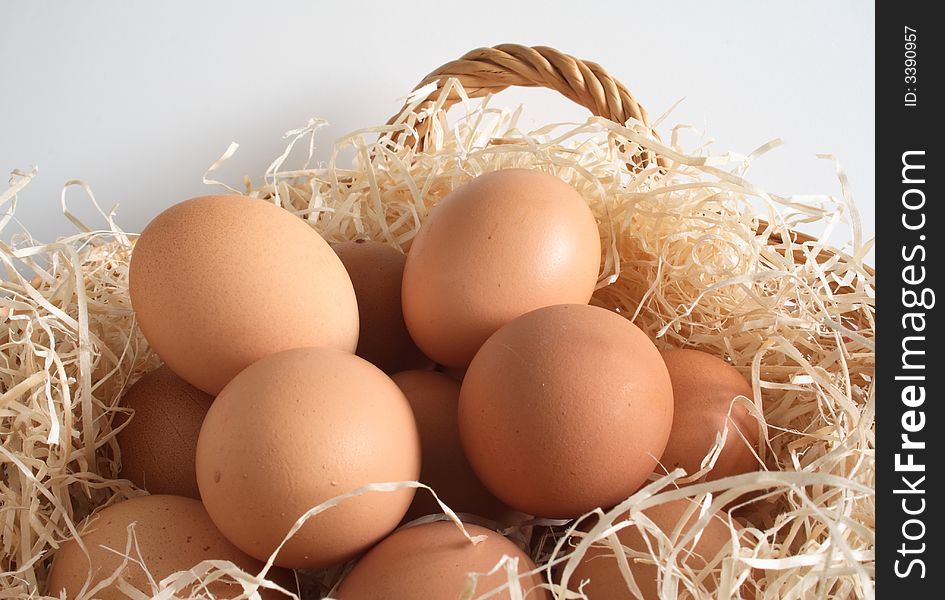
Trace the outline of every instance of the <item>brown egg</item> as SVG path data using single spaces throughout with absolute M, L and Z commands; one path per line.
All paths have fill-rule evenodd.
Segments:
M 680 349 L 663 351 L 663 358 L 671 378 L 675 405 L 674 421 L 669 441 L 660 462 L 667 471 L 681 466 L 690 475 L 700 470 L 702 461 L 712 447 L 725 425 L 730 408 L 732 417 L 724 446 L 713 469 L 705 476 L 710 480 L 757 470 L 759 465 L 752 451 L 758 440 L 758 423 L 743 404 L 731 404 L 736 396 L 754 397 L 751 386 L 735 368 L 719 358 L 697 350 Z M 750 447 L 742 436 L 750 441 Z
M 197 478 L 201 497 L 212 519 L 228 539 L 249 554 L 263 561 L 269 557 L 299 517 L 312 507 L 366 484 L 416 480 L 420 470 L 420 440 L 410 405 L 396 384 L 380 370 L 358 356 L 330 348 L 302 348 L 271 355 L 245 369 L 227 385 L 215 400 L 203 424 L 197 445 Z M 343 562 L 370 547 L 396 527 L 413 499 L 414 488 L 391 493 L 375 492 L 347 500 L 308 521 L 280 552 L 275 564 L 295 568 L 312 568 Z
M 295 347 L 326 346 L 354 352 L 358 336 L 357 304 L 351 282 L 340 260 L 322 238 L 305 222 L 267 201 L 239 196 L 205 196 L 182 202 L 161 213 L 144 230 L 134 248 L 130 266 L 130 295 L 140 327 L 151 346 L 176 374 L 207 393 L 215 394 L 242 369 L 266 355 Z
M 535 170 L 507 169 L 482 175 L 454 190 L 437 205 L 423 223 L 409 251 L 403 280 L 403 310 L 406 324 L 414 340 L 427 356 L 448 367 L 465 367 L 485 340 L 502 325 L 535 308 L 564 303 L 588 303 L 597 281 L 601 257 L 600 237 L 593 213 L 575 189 L 553 176 Z
M 490 491 L 507 504 L 526 513 L 548 518 L 571 518 L 597 507 L 610 507 L 634 493 L 652 472 L 667 442 L 673 418 L 672 386 L 658 350 L 642 331 L 620 315 L 601 308 L 584 305 L 561 305 L 535 310 L 511 322 L 490 337 L 470 365 L 463 382 L 459 405 L 459 423 L 462 442 L 474 471 Z
M 68 599 L 76 599 L 88 576 L 91 562 L 92 578 L 88 590 L 113 574 L 121 565 L 122 557 L 108 549 L 124 553 L 128 539 L 128 526 L 133 523 L 135 538 L 140 555 L 156 583 L 178 571 L 187 570 L 206 560 L 224 560 L 232 562 L 248 573 L 256 575 L 264 565 L 233 546 L 215 527 L 199 500 L 170 495 L 153 495 L 133 498 L 102 509 L 83 523 L 79 529 L 89 557 L 83 551 L 75 540 L 66 541 L 56 553 L 47 585 L 47 594 L 57 596 L 64 591 Z M 152 591 L 146 572 L 135 562 L 129 561 L 122 571 L 122 578 L 150 596 Z M 241 586 L 220 581 L 209 585 L 209 591 L 221 598 L 234 597 L 242 591 Z M 98 600 L 127 600 L 127 596 L 113 584 L 93 595 Z M 294 592 L 294 577 L 289 573 L 276 571 L 268 578 Z M 263 591 L 263 597 L 269 599 L 284 598 L 283 594 Z M 132 546 L 131 557 L 139 558 Z
M 360 333 L 356 354 L 389 373 L 412 369 L 420 369 L 432 366 L 432 361 L 419 350 L 410 337 L 404 322 L 401 304 L 401 290 L 406 256 L 398 250 L 380 242 L 365 240 L 355 240 L 332 245 L 345 267 L 351 279 L 357 299 L 360 322 Z
M 504 521 L 513 516 L 511 510 L 488 492 L 473 472 L 461 446 L 457 421 L 457 406 L 461 384 L 449 376 L 438 372 L 413 370 L 396 374 L 391 378 L 403 391 L 413 410 L 419 430 L 422 450 L 420 481 L 432 487 L 441 499 L 455 511 L 474 514 L 496 521 Z M 441 509 L 428 491 L 419 489 L 404 520 L 409 521 L 424 515 L 443 513 Z
M 171 494 L 199 499 L 195 468 L 196 444 L 201 425 L 214 398 L 177 377 L 166 365 L 146 374 L 126 391 L 120 405 L 134 409 L 134 415 L 117 437 L 121 453 L 120 477 L 129 479 L 136 485 L 154 494 Z
M 519 559 L 517 573 L 524 573 L 536 568 L 531 559 L 513 543 L 496 532 L 475 525 L 465 524 L 467 531 L 473 536 L 486 535 L 486 539 L 475 546 L 465 538 L 453 522 L 440 521 L 402 529 L 381 542 L 363 557 L 347 575 L 333 596 L 339 600 L 404 600 L 424 598 L 441 600 L 460 598 L 468 586 L 467 573 L 486 573 L 499 563 L 503 555 Z M 537 587 L 543 582 L 539 574 L 520 579 L 527 600 L 549 599 L 547 592 Z M 505 570 L 479 579 L 473 596 L 477 597 L 506 583 L 507 577 Z M 489 598 L 511 599 L 508 590 Z
M 612 549 L 608 546 L 591 546 L 569 579 L 568 589 L 577 590 L 582 580 L 590 580 L 582 589 L 590 600 L 637 600 L 630 590 L 620 570 Z M 695 545 L 690 541 L 685 547 L 688 551 L 680 554 L 679 563 L 695 570 L 702 569 L 716 558 L 721 551 L 728 551 L 731 538 L 725 518 L 721 513 L 712 518 L 704 529 Z M 647 509 L 644 514 L 675 542 L 687 534 L 700 518 L 698 509 L 689 517 L 677 536 L 671 535 L 692 505 L 690 500 L 682 499 Z M 656 565 L 628 558 L 631 573 L 645 600 L 659 600 L 659 571 Z M 631 525 L 618 532 L 617 536 L 623 546 L 636 552 L 648 552 L 647 544 L 636 525 Z M 718 566 L 712 576 L 704 580 L 702 585 L 710 592 L 718 590 Z M 648 534 L 650 547 L 658 548 L 659 539 Z M 680 586 L 680 598 L 691 598 Z

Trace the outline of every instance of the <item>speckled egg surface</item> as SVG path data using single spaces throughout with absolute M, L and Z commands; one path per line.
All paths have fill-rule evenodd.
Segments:
M 197 478 L 202 500 L 214 522 L 228 539 L 247 553 L 262 560 L 268 558 L 300 516 L 316 505 L 369 483 L 415 480 L 420 472 L 420 441 L 411 407 L 397 385 L 377 367 L 352 354 L 329 348 L 300 348 L 271 355 L 251 365 L 230 382 L 214 401 L 201 429 L 197 449 Z M 411 487 L 394 493 L 374 492 L 348 500 L 308 521 L 277 555 L 276 564 L 293 568 L 310 568 L 343 562 L 372 546 L 397 526 L 411 502 L 415 491 Z
M 239 196 L 204 196 L 182 202 L 161 213 L 147 226 L 136 243 L 130 263 L 130 296 L 140 327 L 151 346 L 177 375 L 209 394 L 217 394 L 229 380 L 254 361 L 278 351 L 305 346 L 326 346 L 354 352 L 358 337 L 357 300 L 344 266 L 325 241 L 306 222 L 267 201 Z
M 163 366 L 146 374 L 126 391 L 120 405 L 134 410 L 134 414 L 117 436 L 121 454 L 121 468 L 118 474 L 153 494 L 171 494 L 199 499 L 195 467 L 195 460 L 197 440 L 203 420 L 214 398 L 192 386 L 173 373 L 169 368 Z
M 555 304 L 588 302 L 596 285 L 601 259 L 601 243 L 595 218 L 580 193 L 559 178 L 536 170 L 508 169 L 484 174 L 450 192 L 429 214 L 412 243 L 406 263 L 403 285 L 403 307 L 405 320 L 412 337 L 427 356 L 449 367 L 465 367 L 485 340 L 502 325 L 531 310 Z
M 509 323 L 490 337 L 471 363 L 463 381 L 459 405 L 459 422 L 462 442 L 474 470 L 489 490 L 512 507 L 543 518 L 574 518 L 596 507 L 610 507 L 636 491 L 653 471 L 668 439 L 673 417 L 672 384 L 659 352 L 644 332 L 618 314 L 589 305 L 558 305 L 533 311 Z

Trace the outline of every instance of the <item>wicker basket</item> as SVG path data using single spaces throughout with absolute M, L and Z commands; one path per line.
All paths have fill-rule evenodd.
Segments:
M 4 477 L 0 490 L 11 505 L 0 508 L 0 584 L 0 598 L 34 598 L 48 564 L 49 552 L 71 530 L 69 525 L 114 496 L 136 494 L 128 483 L 114 480 L 116 443 L 109 431 L 123 388 L 157 363 L 136 328 L 127 295 L 127 263 L 133 243 L 114 225 L 107 240 L 94 231 L 38 250 L 0 249 L 9 268 L 36 255 L 56 256 L 46 274 L 29 280 L 11 270 L 2 292 L 11 307 L 0 331 L 0 355 L 7 366 L 0 384 L 0 433 L 4 434 L 0 464 Z M 798 593 L 832 599 L 872 595 L 872 540 L 856 541 L 872 532 L 872 501 L 861 482 L 872 477 L 855 472 L 848 481 L 831 476 L 816 480 L 759 477 L 755 492 L 771 487 L 789 495 L 793 488 L 828 500 L 808 512 L 796 508 L 790 514 L 803 534 L 780 522 L 774 509 L 758 515 L 756 547 L 764 546 L 765 569 L 753 568 L 764 584 L 741 587 L 741 597 L 775 598 Z M 812 332 L 810 346 L 802 344 L 795 360 L 802 361 L 833 352 L 837 359 L 811 365 L 807 373 L 824 371 L 833 388 L 820 391 L 801 416 L 826 411 L 827 424 L 857 419 L 858 434 L 870 439 L 872 430 L 873 306 L 861 293 L 872 294 L 874 269 L 811 236 L 757 219 L 751 227 L 767 249 L 760 265 L 790 265 L 804 285 L 823 286 L 824 294 L 833 295 L 825 323 L 812 323 L 837 333 L 825 342 Z M 511 86 L 552 88 L 596 115 L 622 126 L 632 122 L 658 140 L 647 113 L 628 89 L 595 63 L 580 60 L 550 48 L 505 44 L 474 50 L 426 75 L 380 137 L 409 150 L 409 157 L 421 157 L 431 131 L 432 115 L 440 115 L 462 98 L 450 84 L 457 80 L 470 98 L 483 97 Z M 739 365 L 755 377 L 757 403 L 762 404 L 758 375 L 769 376 L 765 389 L 780 396 L 776 406 L 763 405 L 765 411 L 792 413 L 790 403 L 820 385 L 794 379 L 801 372 L 782 356 L 766 367 L 760 355 L 774 351 L 766 345 L 752 363 Z M 251 192 L 257 196 L 275 198 L 287 209 L 308 218 L 318 194 L 317 185 L 349 195 L 353 182 L 351 175 L 331 173 L 325 181 L 302 173 L 306 185 L 272 184 Z M 871 442 L 843 438 L 842 429 L 809 431 L 796 425 L 777 435 L 791 435 L 790 457 L 769 457 L 769 466 L 800 458 L 798 471 L 817 467 L 804 464 L 804 444 L 827 450 L 852 444 L 866 471 L 872 472 Z M 623 154 L 627 174 L 658 179 L 673 176 L 673 158 L 644 145 Z M 22 357 L 22 344 L 49 345 L 39 324 L 46 317 L 64 325 L 55 333 L 75 345 L 57 364 Z M 48 404 L 69 413 L 67 447 L 43 446 L 44 436 L 54 436 L 50 420 L 16 421 L 26 410 L 42 415 Z M 622 276 L 599 289 L 592 302 L 630 314 L 634 307 L 616 300 L 628 280 Z M 350 226 L 323 235 L 331 241 L 354 237 L 356 231 Z M 386 232 L 373 236 L 404 249 L 406 238 Z M 815 552 L 825 556 L 823 564 L 807 559 L 794 563 L 778 561 Z M 364 201 L 383 213 L 387 208 L 379 197 Z M 818 264 L 834 269 L 821 283 Z M 562 528 L 552 528 L 546 540 L 560 538 Z M 833 405 L 822 398 L 846 394 Z M 404 220 L 397 214 L 383 217 Z
M 410 133 L 397 129 L 391 138 L 421 154 L 425 149 L 425 140 L 430 133 L 431 115 L 441 116 L 463 98 L 451 84 L 458 81 L 468 99 L 485 97 L 513 86 L 550 88 L 595 114 L 620 125 L 637 121 L 657 141 L 660 135 L 652 128 L 648 113 L 629 90 L 598 64 L 578 59 L 550 47 L 503 44 L 493 47 L 476 49 L 437 68 L 420 81 L 401 110 L 387 122 L 391 126 L 411 122 Z M 785 227 L 773 227 L 764 219 L 758 219 L 754 231 L 774 253 L 788 262 L 803 265 L 829 265 L 841 261 L 857 264 L 870 289 L 875 272 L 872 267 L 857 263 L 856 259 L 810 235 Z M 849 310 L 838 310 L 837 319 L 851 336 L 856 336 L 870 348 L 861 373 L 867 386 L 871 382 L 873 353 L 870 343 L 874 326 L 872 305 L 853 303 Z M 628 155 L 627 172 L 658 179 L 672 169 L 672 158 L 644 147 Z M 827 599 L 872 595 L 872 579 L 865 580 L 861 572 L 859 582 L 833 583 L 816 592 Z M 777 578 L 775 569 L 772 573 L 773 584 L 756 589 L 744 584 L 738 591 L 742 598 L 756 597 L 777 598 L 791 594 Z M 628 307 L 615 301 L 612 291 L 627 284 L 623 277 L 596 292 L 591 302 L 630 315 Z M 533 543 L 542 544 L 561 539 L 563 529 L 551 527 L 534 535 Z M 855 288 L 848 282 L 830 280 L 825 285 L 834 294 L 850 293 Z M 860 416 L 872 431 L 872 413 L 866 400 L 868 392 L 861 396 Z M 488 144 L 514 144 L 515 140 L 491 139 Z M 870 553 L 858 555 L 858 560 L 868 565 Z M 872 525 L 872 513 L 857 517 Z M 751 513 L 750 506 L 741 510 L 743 516 Z M 849 337 L 843 337 L 843 342 L 852 342 Z M 764 571 L 754 570 L 755 577 Z

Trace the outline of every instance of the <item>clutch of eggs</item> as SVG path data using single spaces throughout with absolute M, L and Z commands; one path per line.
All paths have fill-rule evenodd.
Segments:
M 402 523 L 442 511 L 427 490 L 369 491 L 311 517 L 280 549 L 284 537 L 308 509 L 367 484 L 418 480 L 464 517 L 499 528 L 533 516 L 569 519 L 599 507 L 606 510 L 633 494 L 654 473 L 679 466 L 712 479 L 757 469 L 758 428 L 747 407 L 756 398 L 742 374 L 719 357 L 692 350 L 658 350 L 648 335 L 618 313 L 587 305 L 598 282 L 602 244 L 594 216 L 579 191 L 553 175 L 534 170 L 510 169 L 484 174 L 454 189 L 427 214 L 407 254 L 386 244 L 360 239 L 328 245 L 310 224 L 266 201 L 240 196 L 206 196 L 185 201 L 159 214 L 140 235 L 130 261 L 130 295 L 142 333 L 165 365 L 128 388 L 121 405 L 135 412 L 120 422 L 121 475 L 157 496 L 124 501 L 98 511 L 99 537 L 117 546 L 125 523 L 138 518 L 148 539 L 142 549 L 181 548 L 181 534 L 202 552 L 180 552 L 180 565 L 157 559 L 158 570 L 177 569 L 210 557 L 253 568 L 275 553 L 275 564 L 288 569 L 322 567 L 362 557 L 338 589 L 341 599 L 382 597 L 394 587 L 408 595 L 442 596 L 461 589 L 468 571 L 488 571 L 502 555 L 519 556 L 519 572 L 531 570 L 530 558 L 497 532 L 466 523 L 471 533 L 487 536 L 481 546 L 472 546 L 452 523 L 426 523 L 393 532 Z M 68 542 L 57 554 L 48 592 L 70 591 L 89 571 Z M 597 561 L 580 569 L 592 598 L 613 598 L 614 569 Z M 675 524 L 683 505 L 653 512 L 653 522 Z M 729 434 L 711 469 L 704 461 L 723 429 Z M 542 598 L 541 576 L 532 575 L 527 584 Z

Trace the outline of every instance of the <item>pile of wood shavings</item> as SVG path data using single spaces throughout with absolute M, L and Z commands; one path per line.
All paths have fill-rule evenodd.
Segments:
M 566 180 L 585 197 L 600 222 L 604 249 L 599 286 L 592 302 L 621 312 L 654 337 L 658 346 L 693 347 L 724 357 L 753 382 L 754 398 L 742 399 L 760 419 L 759 471 L 707 483 L 691 483 L 701 475 L 675 471 L 657 479 L 579 533 L 562 524 L 547 528 L 531 549 L 557 598 L 578 598 L 579 581 L 565 581 L 589 544 L 603 544 L 623 554 L 614 532 L 621 527 L 642 527 L 655 541 L 647 557 L 661 566 L 661 590 L 664 598 L 869 598 L 873 596 L 874 522 L 874 275 L 863 261 L 872 243 L 861 239 L 858 218 L 841 171 L 841 196 L 796 201 L 759 190 L 745 178 L 750 162 L 777 144 L 768 144 L 750 155 L 709 156 L 707 148 L 683 149 L 684 127 L 674 128 L 667 144 L 654 140 L 640 124 L 619 125 L 596 117 L 579 124 L 557 124 L 524 134 L 517 126 L 521 113 L 464 102 L 466 117 L 451 125 L 442 109 L 448 94 L 465 95 L 454 80 L 428 114 L 406 111 L 395 124 L 361 131 L 339 140 L 328 166 L 310 166 L 318 120 L 288 134 L 290 144 L 268 169 L 263 186 L 244 192 L 267 198 L 306 219 L 330 242 L 360 238 L 380 240 L 406 251 L 428 211 L 453 188 L 482 173 L 511 166 L 540 169 Z M 81 233 L 49 245 L 22 238 L 0 248 L 6 271 L 0 295 L 0 590 L 0 598 L 38 598 L 54 549 L 94 507 L 142 493 L 115 476 L 120 456 L 113 427 L 122 390 L 157 363 L 136 326 L 127 293 L 127 266 L 133 240 L 106 214 L 108 228 L 95 232 L 78 223 Z M 704 584 L 714 578 L 671 559 L 688 540 L 671 541 L 639 512 L 644 508 L 683 497 L 696 498 L 706 515 L 727 506 L 732 524 L 732 556 L 710 564 L 720 585 L 714 594 Z M 199 593 L 176 592 L 195 579 L 234 578 L 252 589 L 255 576 L 215 563 L 165 581 L 163 598 L 201 597 Z M 0 228 L 8 226 L 18 194 L 36 173 L 14 173 L 9 190 L 0 197 Z M 825 225 L 823 241 L 793 241 L 792 228 L 811 221 Z M 642 148 L 667 158 L 666 167 L 630 168 Z M 292 171 L 282 168 L 300 141 L 309 148 L 306 166 Z M 831 247 L 829 237 L 847 230 L 853 240 L 843 248 Z M 339 155 L 355 151 L 350 167 L 337 165 Z M 426 124 L 420 145 L 414 137 L 419 119 Z M 724 438 L 703 462 L 707 471 Z M 486 596 L 491 590 L 471 589 L 468 598 Z M 235 149 L 235 145 L 207 172 L 215 171 Z M 331 587 L 332 577 L 320 577 L 321 587 Z

